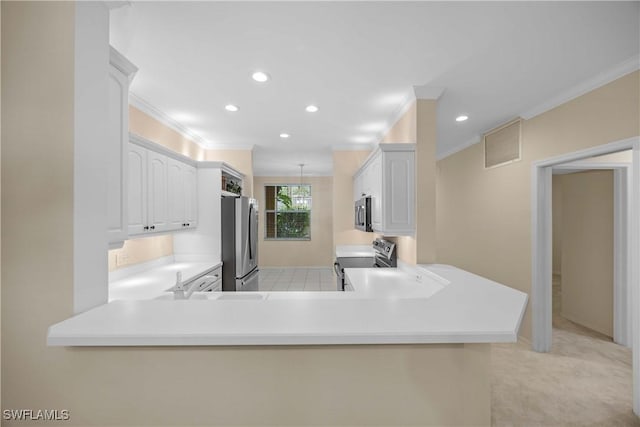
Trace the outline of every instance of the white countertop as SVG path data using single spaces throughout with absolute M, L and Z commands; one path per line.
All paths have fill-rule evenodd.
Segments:
M 48 344 L 58 346 L 241 345 L 380 344 L 409 343 L 464 343 L 515 342 L 527 300 L 527 294 L 450 266 L 433 265 L 411 270 L 391 269 L 346 269 L 347 280 L 356 288 L 354 292 L 323 292 L 206 293 L 197 294 L 200 299 L 178 301 L 170 299 L 114 301 L 49 327 Z
M 181 270 L 183 282 L 187 282 L 194 278 L 199 276 L 208 271 L 221 265 L 221 262 L 176 262 L 152 268 L 110 283 L 109 286 L 109 303 L 118 300 L 143 300 L 152 299 L 161 295 L 176 284 L 176 273 Z
M 371 245 L 337 245 L 335 252 L 336 258 L 351 257 L 374 257 L 374 251 Z

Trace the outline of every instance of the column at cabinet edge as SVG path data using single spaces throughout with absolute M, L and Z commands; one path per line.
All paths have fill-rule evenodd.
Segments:
M 128 237 L 128 206 L 127 161 L 129 126 L 129 86 L 137 71 L 137 67 L 111 46 L 110 48 L 110 60 L 108 66 L 108 95 L 107 118 L 108 127 L 107 132 L 108 141 L 106 163 L 107 161 L 107 240 L 110 248 L 119 248 Z

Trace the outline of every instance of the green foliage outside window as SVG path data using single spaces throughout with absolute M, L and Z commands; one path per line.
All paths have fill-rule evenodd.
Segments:
M 265 187 L 265 200 L 266 204 L 265 215 L 265 237 L 268 239 L 293 239 L 310 240 L 311 192 L 311 185 L 269 185 Z

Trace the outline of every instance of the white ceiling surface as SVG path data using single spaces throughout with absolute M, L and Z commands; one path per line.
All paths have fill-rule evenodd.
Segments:
M 478 139 L 479 134 L 544 103 L 565 91 L 638 56 L 640 49 L 640 3 L 636 2 L 367 2 L 192 2 L 135 2 L 130 6 L 112 10 L 111 44 L 140 68 L 131 86 L 132 92 L 201 136 L 211 147 L 242 148 L 254 146 L 255 175 L 297 175 L 300 163 L 305 163 L 305 174 L 331 174 L 331 148 L 367 149 L 377 142 L 413 95 L 413 85 L 446 89 L 438 103 L 438 152 L 441 156 Z M 268 72 L 272 79 L 264 85 L 251 81 L 250 72 L 259 69 Z M 303 107 L 315 103 L 321 111 L 308 114 Z M 240 107 L 237 113 L 226 112 L 224 106 L 231 103 Z M 460 124 L 453 119 L 463 113 L 471 118 Z M 281 132 L 292 134 L 288 140 L 279 138 Z

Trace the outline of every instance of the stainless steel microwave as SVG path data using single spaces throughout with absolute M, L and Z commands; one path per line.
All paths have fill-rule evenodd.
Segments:
M 363 197 L 355 202 L 354 213 L 354 222 L 355 228 L 362 231 L 371 232 L 373 231 L 371 221 L 371 197 Z

